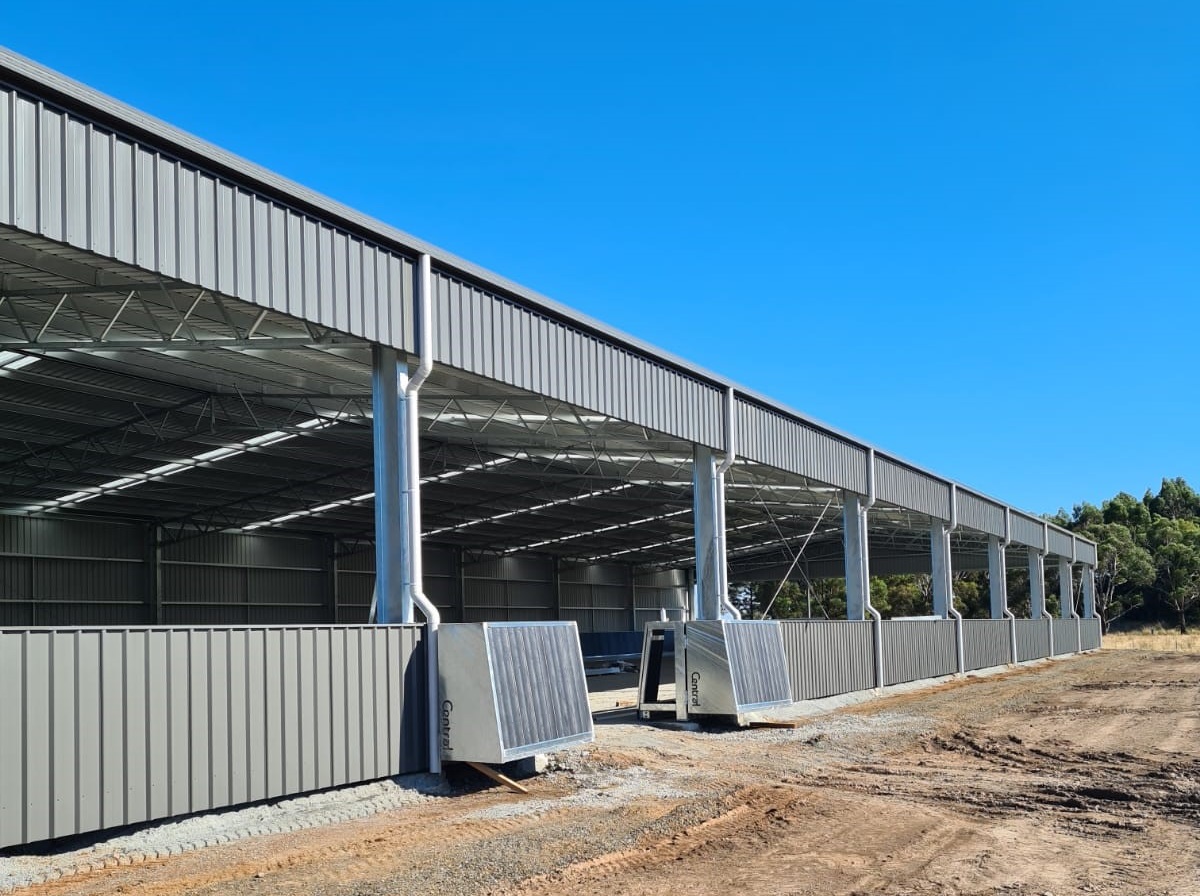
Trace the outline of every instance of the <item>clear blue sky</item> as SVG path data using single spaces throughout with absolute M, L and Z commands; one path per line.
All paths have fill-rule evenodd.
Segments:
M 6 4 L 0 43 L 267 167 L 923 465 L 1037 512 L 1157 486 L 1161 477 L 1183 475 L 1200 488 L 1200 6 L 1194 2 L 558 3 L 199 3 Z

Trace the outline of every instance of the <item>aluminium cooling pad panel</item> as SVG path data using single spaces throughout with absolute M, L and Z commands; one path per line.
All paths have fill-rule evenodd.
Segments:
M 443 758 L 450 761 L 506 762 L 593 739 L 593 730 L 577 630 L 574 622 L 470 623 L 444 625 L 439 634 L 440 723 Z

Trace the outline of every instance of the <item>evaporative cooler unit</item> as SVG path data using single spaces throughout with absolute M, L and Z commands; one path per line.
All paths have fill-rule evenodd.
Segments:
M 441 625 L 438 639 L 442 760 L 499 764 L 594 740 L 594 735 L 580 645 L 575 622 L 490 622 Z
M 639 691 L 639 712 L 644 719 L 656 712 L 672 711 L 678 719 L 700 716 L 725 717 L 746 725 L 749 714 L 792 703 L 792 693 L 780 625 L 777 621 L 722 620 L 718 621 L 654 622 L 646 624 Z M 660 682 L 671 675 L 663 675 L 663 662 L 668 655 L 673 656 L 674 700 L 660 699 Z

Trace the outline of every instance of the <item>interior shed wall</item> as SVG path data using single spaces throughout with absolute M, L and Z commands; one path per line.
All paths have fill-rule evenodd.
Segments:
M 337 556 L 331 538 L 259 533 L 217 533 L 155 548 L 153 527 L 134 523 L 10 516 L 0 516 L 0 626 L 365 624 L 374 585 L 374 551 Z M 686 575 L 681 571 L 645 573 L 623 564 L 571 565 L 546 555 L 528 554 L 470 562 L 452 545 L 425 546 L 426 591 L 448 622 L 575 619 L 581 631 L 622 631 L 658 617 L 659 606 L 677 610 L 686 606 Z

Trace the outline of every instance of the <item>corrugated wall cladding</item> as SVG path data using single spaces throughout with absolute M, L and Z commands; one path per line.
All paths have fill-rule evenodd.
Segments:
M 626 629 L 633 630 L 633 571 L 631 566 L 619 564 L 600 564 L 588 566 L 562 566 L 559 571 L 560 618 L 575 620 L 581 632 L 612 631 Z
M 884 684 L 889 685 L 955 674 L 957 669 L 955 622 L 949 621 L 922 621 L 890 620 L 883 624 L 883 646 Z
M 1073 618 L 1064 619 L 1058 618 L 1053 621 L 1053 640 L 1054 655 L 1060 655 L 1078 652 L 1080 639 L 1080 627 L 1077 620 Z
M 1013 542 L 1024 545 L 1041 549 L 1043 545 L 1044 535 L 1044 527 L 1042 521 L 1014 510 L 1011 514 L 1011 535 Z
M 738 453 L 755 461 L 810 478 L 822 483 L 864 494 L 867 490 L 866 467 L 867 450 L 785 415 L 738 397 L 736 401 L 738 435 L 737 446 Z M 714 447 L 724 447 L 721 441 Z
M 1083 650 L 1089 650 L 1098 649 L 1101 645 L 1101 624 L 1100 619 L 1090 618 L 1088 619 L 1082 619 L 1080 631 Z
M 464 621 L 473 622 L 530 620 L 535 621 L 550 621 L 557 618 L 554 563 L 552 558 L 536 555 L 519 555 L 464 565 L 462 573 Z
M 1077 538 L 1076 541 L 1076 557 L 1077 561 L 1094 567 L 1097 562 L 1097 558 L 1096 545 Z
M 0 222 L 88 251 L 363 338 L 411 351 L 413 347 L 413 261 L 135 141 L 0 85 Z
M 780 622 L 794 700 L 805 700 L 874 688 L 873 622 L 848 621 L 783 620 Z
M 162 621 L 167 624 L 227 625 L 232 624 L 259 625 L 309 623 L 327 623 L 334 618 L 332 586 L 332 546 L 326 539 L 270 535 L 221 533 L 163 546 L 160 557 L 161 604 Z
M 963 619 L 964 665 L 967 671 L 1006 665 L 1011 662 L 1010 622 L 1006 619 L 994 620 Z
M 443 273 L 434 272 L 435 361 L 657 430 L 672 436 L 715 447 L 723 445 L 722 390 L 654 360 Z
M 420 629 L 413 627 L 339 628 L 50 630 L 0 630 L 0 693 L 4 722 L 0 727 L 0 847 L 80 833 L 421 770 L 427 766 Z
M 148 529 L 137 525 L 118 523 L 107 525 L 62 519 L 0 516 L 0 626 L 75 625 L 134 625 L 154 622 L 153 588 L 145 559 L 148 548 Z
M 946 520 L 950 519 L 950 488 L 947 483 L 881 456 L 876 455 L 876 491 L 880 500 Z
M 1003 506 L 960 488 L 957 491 L 957 512 L 960 525 L 979 531 L 1002 537 L 1004 536 L 1004 511 Z
M 687 572 L 683 570 L 634 571 L 634 626 L 636 631 L 642 631 L 646 622 L 657 621 L 660 617 L 660 608 L 665 608 L 670 619 L 679 620 L 685 619 L 690 602 L 690 592 Z
M 1049 620 L 1043 619 L 1019 619 L 1015 620 L 1017 644 L 1017 661 L 1021 662 L 1048 657 L 1050 653 L 1049 639 L 1050 635 Z
M 1067 558 L 1071 558 L 1074 539 L 1070 533 L 1059 530 L 1051 526 L 1048 531 L 1049 552 L 1058 556 Z

